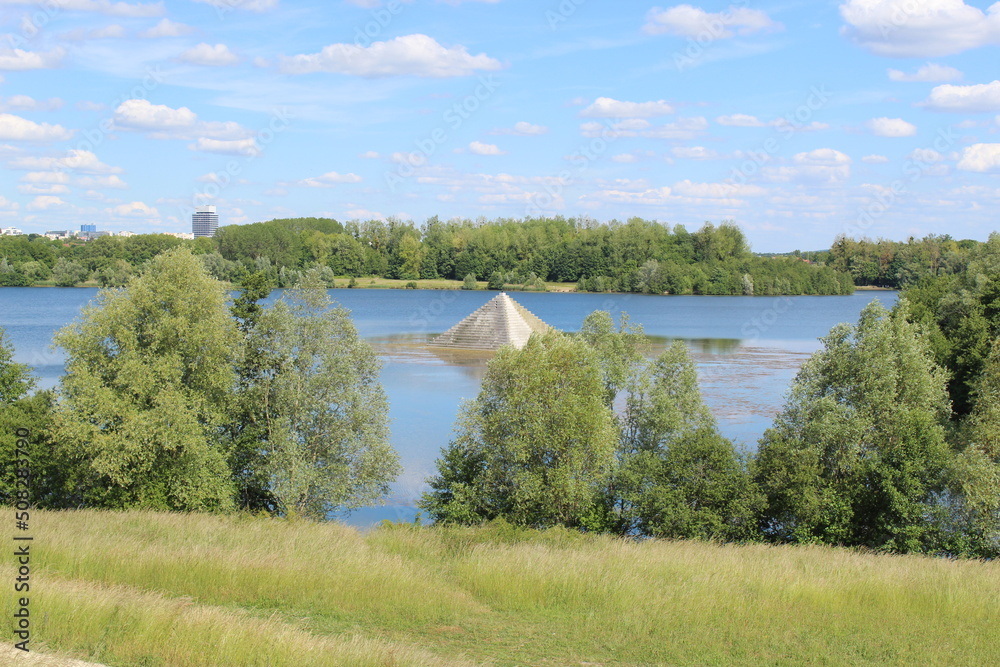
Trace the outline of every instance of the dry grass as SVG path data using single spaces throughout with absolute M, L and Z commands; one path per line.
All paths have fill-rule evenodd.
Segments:
M 497 664 L 991 664 L 1000 641 L 1000 564 L 875 555 L 820 547 L 721 546 L 694 542 L 627 542 L 557 530 L 541 533 L 494 526 L 476 529 L 388 527 L 363 535 L 345 526 L 242 517 L 85 511 L 35 514 L 34 637 L 50 650 L 111 665 L 232 665 Z M 13 600 L 4 596 L 4 613 L 9 619 Z

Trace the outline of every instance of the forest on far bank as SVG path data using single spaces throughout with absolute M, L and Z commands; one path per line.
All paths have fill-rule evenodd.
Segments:
M 580 291 L 613 291 L 658 294 L 746 295 L 850 294 L 855 286 L 904 287 L 926 276 L 960 273 L 979 242 L 935 235 L 903 242 L 838 237 L 830 250 L 771 255 L 753 253 L 743 232 L 734 222 L 706 223 L 697 231 L 638 218 L 601 224 L 591 219 L 558 218 L 441 221 L 434 216 L 421 226 L 392 219 L 342 222 L 324 218 L 296 218 L 221 227 L 214 238 L 183 240 L 164 234 L 145 234 L 128 237 L 108 236 L 88 241 L 53 241 L 38 235 L 0 237 L 0 286 L 29 286 L 39 284 L 72 286 L 91 282 L 103 287 L 123 286 L 153 257 L 176 246 L 187 245 L 215 278 L 235 283 L 244 272 L 265 272 L 274 288 L 294 285 L 305 270 L 320 266 L 330 287 L 336 278 L 372 276 L 409 281 L 435 279 L 488 281 L 491 289 L 510 284 L 545 290 L 545 282 L 575 283 Z

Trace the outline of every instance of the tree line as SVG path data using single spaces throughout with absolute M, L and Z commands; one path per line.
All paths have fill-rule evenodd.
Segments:
M 32 498 L 37 507 L 221 511 L 243 510 L 320 518 L 369 504 L 384 496 L 401 468 L 388 439 L 388 402 L 378 379 L 380 361 L 371 347 L 360 338 L 346 310 L 333 306 L 316 271 L 309 271 L 271 307 L 260 304 L 270 291 L 265 275 L 245 274 L 240 296 L 228 307 L 228 287 L 209 275 L 200 260 L 184 247 L 156 254 L 124 290 L 101 290 L 96 304 L 85 307 L 79 319 L 57 332 L 54 342 L 66 352 L 66 372 L 57 390 L 29 393 L 35 383 L 26 366 L 12 362 L 12 348 L 0 337 L 0 449 L 11 459 L 15 428 L 32 431 Z M 0 501 L 9 502 L 15 483 L 8 466 L 0 478 Z
M 578 333 L 534 335 L 523 349 L 503 348 L 490 361 L 478 396 L 461 407 L 453 439 L 444 449 L 420 506 L 435 522 L 470 524 L 498 521 L 539 528 L 558 526 L 624 536 L 842 545 L 894 552 L 996 558 L 1000 549 L 1000 237 L 997 233 L 972 250 L 963 273 L 926 276 L 905 291 L 891 311 L 873 301 L 854 324 L 836 325 L 797 374 L 781 412 L 750 454 L 723 437 L 700 395 L 694 363 L 681 342 L 651 358 L 641 327 L 598 310 L 587 317 Z M 271 289 L 264 272 L 243 274 L 240 294 L 227 306 L 227 290 L 186 247 L 155 255 L 124 290 L 106 290 L 54 339 L 67 355 L 66 374 L 57 390 L 30 393 L 35 381 L 0 334 L 0 450 L 11 459 L 16 428 L 29 428 L 34 436 L 33 487 L 38 507 L 142 508 L 187 511 L 253 511 L 322 518 L 379 500 L 399 471 L 398 457 L 388 443 L 387 402 L 378 380 L 379 361 L 343 309 L 333 306 L 316 267 L 271 306 L 261 304 Z M 9 501 L 16 485 L 9 467 L 0 478 L 0 500 Z
M 0 285 L 30 285 L 45 281 L 68 287 L 91 279 L 103 287 L 123 286 L 153 256 L 178 246 L 188 246 L 216 279 L 233 282 L 244 270 L 263 272 L 274 287 L 290 287 L 308 270 L 318 267 L 331 287 L 337 277 L 376 276 L 402 280 L 443 279 L 543 288 L 545 281 L 576 283 L 580 291 L 617 291 L 642 293 L 754 295 L 851 293 L 853 286 L 847 272 L 799 257 L 761 257 L 753 254 L 742 231 L 729 221 L 717 226 L 709 223 L 694 232 L 638 218 L 601 224 L 589 219 L 558 218 L 439 221 L 435 216 L 419 228 L 411 222 L 373 220 L 342 223 L 323 218 L 300 218 L 222 227 L 215 237 L 185 241 L 166 235 L 108 237 L 64 243 L 34 236 L 0 238 Z
M 993 233 L 988 242 L 972 248 L 962 273 L 925 276 L 904 292 L 892 311 L 874 302 L 864 309 L 857 323 L 836 325 L 796 376 L 785 405 L 752 454 L 742 452 L 722 436 L 700 397 L 694 366 L 682 344 L 675 344 L 652 361 L 644 355 L 642 331 L 624 320 L 616 327 L 608 312 L 590 315 L 577 338 L 554 333 L 532 339 L 523 350 L 504 349 L 490 362 L 479 396 L 462 407 L 455 438 L 444 450 L 420 506 L 436 521 L 469 524 L 498 520 L 535 527 L 562 526 L 629 536 L 840 545 L 893 552 L 993 558 L 1000 554 L 1000 234 Z M 614 408 L 624 396 L 624 411 Z

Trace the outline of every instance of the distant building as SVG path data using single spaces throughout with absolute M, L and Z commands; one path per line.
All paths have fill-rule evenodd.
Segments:
M 218 216 L 216 206 L 210 204 L 209 206 L 199 207 L 192 216 L 192 232 L 194 237 L 213 237 L 218 227 Z
M 44 235 L 47 238 L 51 240 L 61 240 L 70 238 L 74 235 L 70 231 L 66 230 L 57 230 L 53 231 L 46 231 Z
M 8 227 L 0 229 L 0 235 L 7 236 L 12 236 L 23 235 L 23 231 L 19 229 L 12 227 Z
M 112 232 L 106 231 L 81 231 L 74 234 L 77 238 L 82 240 L 87 241 L 100 237 L 105 236 L 110 236 Z
M 190 240 L 195 238 L 196 234 L 192 233 L 165 232 L 164 235 L 169 235 L 181 239 Z
M 120 231 L 115 233 L 115 236 L 126 237 L 130 237 L 135 235 L 135 233 L 130 231 Z
M 97 228 L 96 224 L 81 224 L 80 227 L 80 232 L 97 232 Z

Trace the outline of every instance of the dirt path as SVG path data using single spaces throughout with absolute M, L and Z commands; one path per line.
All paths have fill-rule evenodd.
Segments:
M 64 658 L 33 652 L 26 653 L 4 643 L 0 648 L 0 664 L 7 665 L 21 665 L 33 667 L 105 667 L 102 665 L 68 658 Z

